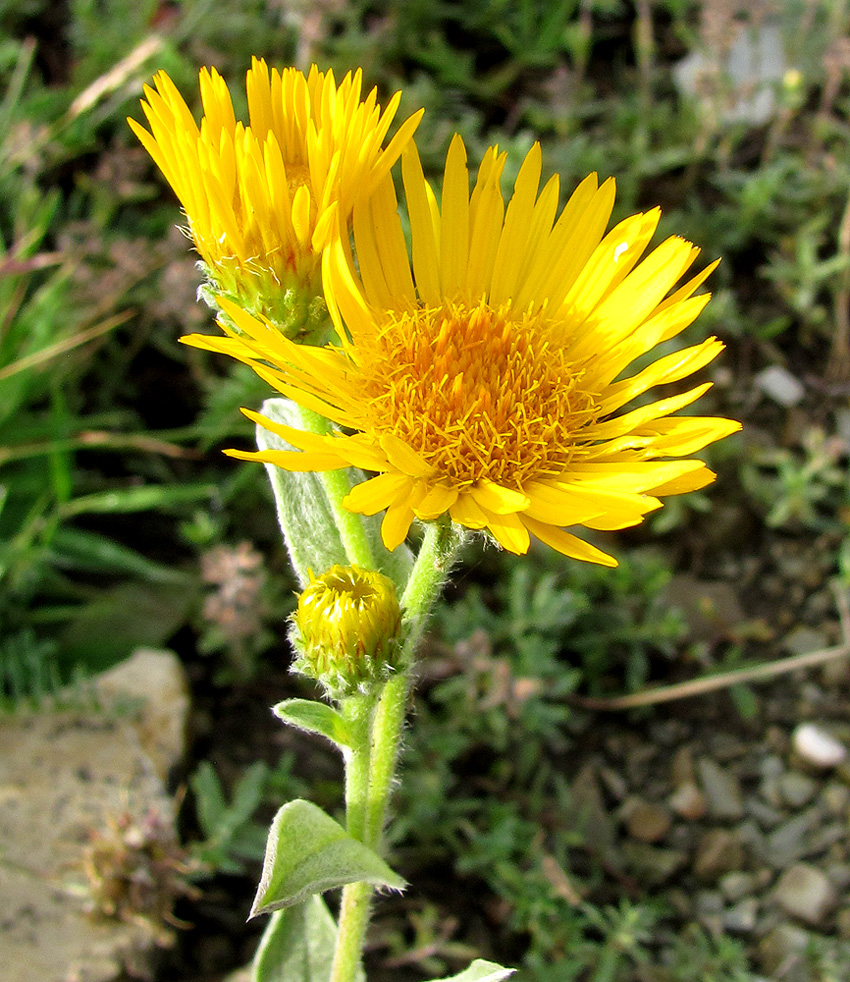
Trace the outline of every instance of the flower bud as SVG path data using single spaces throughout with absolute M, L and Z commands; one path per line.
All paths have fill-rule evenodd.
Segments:
M 292 639 L 298 655 L 294 669 L 323 683 L 332 695 L 341 696 L 357 691 L 367 691 L 386 676 L 397 663 L 401 625 L 401 612 L 393 582 L 383 574 L 353 566 L 336 565 L 317 578 L 310 574 L 310 583 L 300 595 L 293 621 Z

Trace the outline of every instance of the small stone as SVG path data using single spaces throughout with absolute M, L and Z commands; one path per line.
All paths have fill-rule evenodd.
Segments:
M 721 820 L 739 820 L 743 815 L 744 811 L 740 785 L 734 774 L 721 768 L 716 762 L 709 758 L 702 758 L 699 762 L 699 773 L 708 803 L 709 812 L 714 817 Z
M 774 808 L 780 808 L 784 805 L 781 789 L 781 780 L 780 776 L 767 776 L 762 779 L 759 786 L 759 793 L 762 799 L 770 806 Z
M 685 745 L 677 749 L 673 756 L 671 766 L 671 782 L 676 787 L 686 783 L 695 783 L 696 778 L 692 752 L 689 746 Z
M 694 861 L 694 873 L 702 879 L 713 880 L 722 874 L 740 868 L 743 863 L 743 848 L 736 835 L 725 829 L 711 829 L 702 835 L 697 845 Z
M 838 911 L 836 915 L 836 930 L 839 936 L 845 940 L 850 940 L 850 907 L 845 907 Z
M 684 866 L 687 860 L 687 854 L 682 851 L 655 846 L 648 843 L 625 840 L 619 845 L 628 869 L 646 885 L 654 887 L 659 886 L 668 880 Z
M 706 814 L 708 807 L 706 799 L 702 792 L 692 781 L 687 781 L 678 786 L 668 799 L 668 804 L 679 816 L 688 820 L 698 820 Z
M 746 804 L 747 810 L 759 823 L 762 828 L 768 829 L 773 828 L 780 824 L 784 816 L 783 813 L 756 798 L 750 798 Z
M 724 908 L 724 899 L 721 893 L 715 890 L 702 890 L 696 895 L 695 910 L 699 915 L 714 914 L 722 912 Z
M 797 863 L 785 871 L 780 878 L 775 889 L 775 898 L 780 907 L 788 914 L 814 927 L 820 926 L 837 902 L 837 893 L 827 876 L 817 868 L 805 863 Z
M 626 798 L 628 791 L 628 785 L 624 778 L 616 771 L 608 767 L 600 767 L 599 775 L 606 788 L 616 801 L 622 801 Z
M 813 767 L 824 769 L 836 767 L 847 758 L 847 748 L 834 737 L 816 724 L 806 723 L 797 726 L 792 735 L 792 742 L 794 749 L 801 758 Z
M 747 852 L 758 858 L 760 862 L 766 862 L 768 853 L 767 838 L 754 819 L 747 819 L 738 825 L 737 830 L 738 839 Z
M 727 900 L 733 903 L 742 899 L 752 892 L 755 886 L 755 878 L 753 874 L 736 870 L 723 875 L 719 882 L 720 889 Z
M 850 864 L 843 862 L 833 862 L 828 865 L 825 870 L 830 880 L 839 892 L 845 892 L 850 885 Z
M 809 803 L 816 793 L 818 786 L 814 780 L 806 775 L 795 771 L 791 771 L 782 775 L 779 780 L 779 790 L 782 798 L 786 804 L 793 808 L 799 808 Z
M 804 397 L 805 390 L 801 382 L 790 372 L 781 365 L 771 365 L 759 372 L 754 378 L 757 388 L 775 402 L 784 407 L 789 408 L 800 403 Z
M 761 967 L 769 976 L 781 970 L 786 978 L 793 978 L 788 971 L 801 960 L 809 943 L 809 933 L 797 926 L 789 923 L 782 923 L 773 928 L 762 940 L 759 946 L 761 961 Z
M 813 855 L 827 851 L 830 847 L 846 841 L 848 833 L 846 824 L 842 822 L 834 822 L 824 825 L 819 825 L 813 829 L 809 839 L 807 852 Z
M 723 922 L 726 929 L 735 934 L 749 934 L 755 929 L 758 912 L 758 900 L 753 897 L 743 899 L 724 913 Z
M 828 813 L 836 817 L 847 817 L 850 810 L 850 789 L 846 785 L 835 782 L 831 782 L 824 789 L 821 796 L 821 800 Z
M 804 855 L 808 850 L 807 836 L 811 829 L 818 821 L 817 813 L 809 810 L 777 827 L 767 838 L 766 847 L 766 856 L 771 865 L 777 869 L 783 869 L 790 863 Z
M 760 760 L 758 768 L 760 775 L 764 778 L 774 778 L 778 777 L 784 772 L 785 766 L 780 756 L 773 754 L 769 754 Z
M 785 636 L 782 643 L 784 648 L 792 655 L 803 655 L 824 648 L 828 645 L 828 640 L 822 632 L 805 625 L 798 625 Z M 823 694 L 818 692 L 815 701 Z M 810 700 L 813 694 L 808 693 Z
M 671 819 L 669 812 L 663 805 L 635 799 L 632 807 L 628 809 L 625 818 L 626 827 L 630 836 L 642 842 L 651 843 L 656 842 L 664 837 L 670 829 Z

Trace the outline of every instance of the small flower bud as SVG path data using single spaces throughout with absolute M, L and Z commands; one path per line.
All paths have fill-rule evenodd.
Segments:
M 301 594 L 293 620 L 292 640 L 298 654 L 294 669 L 323 683 L 332 695 L 343 696 L 358 690 L 365 691 L 385 677 L 397 662 L 401 624 L 401 612 L 393 582 L 383 574 L 353 566 L 336 565 L 316 579 L 310 574 L 311 582 Z

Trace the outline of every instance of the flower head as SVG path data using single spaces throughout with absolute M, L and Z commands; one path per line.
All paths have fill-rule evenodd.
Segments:
M 150 133 L 131 118 L 128 122 L 176 192 L 187 215 L 191 234 L 210 278 L 213 297 L 223 294 L 252 312 L 267 317 L 290 337 L 309 335 L 327 322 L 321 287 L 321 253 L 333 234 L 337 213 L 340 229 L 346 229 L 356 199 L 374 188 L 389 171 L 418 124 L 422 112 L 408 118 L 385 149 L 381 146 L 398 108 L 400 93 L 396 94 L 382 113 L 374 90 L 361 102 L 362 72 L 348 73 L 338 87 L 332 72 L 322 73 L 313 65 L 307 77 L 294 68 L 270 71 L 264 60 L 254 59 L 246 77 L 250 125 L 236 121 L 228 86 L 215 69 L 200 71 L 200 88 L 204 114 L 199 127 L 168 74 L 159 72 L 141 104 L 150 126 Z
M 300 656 L 295 667 L 300 671 L 324 683 L 333 693 L 346 694 L 385 677 L 387 670 L 395 665 L 401 628 L 401 612 L 393 582 L 382 574 L 355 566 L 335 565 L 319 577 L 310 576 L 310 583 L 300 595 L 293 619 L 294 628 L 293 641 Z
M 670 293 L 700 251 L 679 237 L 668 238 L 641 260 L 659 220 L 659 209 L 630 217 L 605 234 L 614 201 L 614 184 L 591 175 L 580 184 L 556 220 L 559 186 L 554 176 L 538 194 L 542 156 L 537 145 L 527 154 L 506 209 L 499 186 L 505 155 L 492 148 L 486 153 L 470 196 L 463 142 L 456 136 L 448 152 L 440 208 L 412 145 L 404 152 L 403 174 L 412 234 L 412 270 L 390 181 L 354 209 L 353 224 L 360 275 L 355 274 L 339 242 L 325 256 L 325 290 L 342 343 L 323 350 L 299 348 L 271 335 L 267 326 L 245 315 L 237 316 L 241 337 L 187 339 L 198 346 L 224 351 L 246 362 L 283 393 L 340 427 L 326 435 L 298 431 L 246 413 L 301 451 L 230 452 L 235 456 L 263 460 L 291 470 L 322 470 L 354 465 L 378 474 L 353 488 L 343 504 L 356 513 L 373 514 L 385 509 L 381 535 L 390 550 L 403 541 L 414 518 L 431 521 L 446 513 L 460 526 L 487 530 L 509 552 L 525 553 L 532 534 L 567 556 L 613 566 L 617 561 L 567 530 L 571 526 L 608 530 L 635 525 L 661 504 L 661 497 L 704 487 L 716 476 L 700 460 L 678 460 L 739 429 L 739 423 L 721 418 L 673 416 L 705 392 L 710 382 L 621 413 L 622 408 L 655 385 L 678 382 L 709 363 L 724 347 L 715 337 L 663 356 L 629 376 L 630 364 L 690 325 L 709 299 L 693 295 L 715 264 Z

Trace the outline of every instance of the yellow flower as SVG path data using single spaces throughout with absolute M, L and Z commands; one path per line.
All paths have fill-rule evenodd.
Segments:
M 334 692 L 351 692 L 385 676 L 394 665 L 399 651 L 398 640 L 401 629 L 401 611 L 393 582 L 381 573 L 354 566 L 336 565 L 317 578 L 310 574 L 310 583 L 300 595 L 293 619 L 293 642 L 299 655 L 295 668 L 327 685 Z
M 340 427 L 326 434 L 306 433 L 245 413 L 302 451 L 229 452 L 234 456 L 267 461 L 291 470 L 322 470 L 354 465 L 378 474 L 353 488 L 343 504 L 354 513 L 373 514 L 385 509 L 381 535 L 390 550 L 403 541 L 414 518 L 432 521 L 447 513 L 459 526 L 488 530 L 506 550 L 526 553 L 531 534 L 568 556 L 611 566 L 617 561 L 567 530 L 572 525 L 608 531 L 638 524 L 665 496 L 702 488 L 716 476 L 699 460 L 678 460 L 739 429 L 739 423 L 721 418 L 673 416 L 705 392 L 710 382 L 620 413 L 621 409 L 655 385 L 678 382 L 710 362 L 724 347 L 716 338 L 667 354 L 629 376 L 629 364 L 689 326 L 708 301 L 708 295 L 693 296 L 716 263 L 668 295 L 700 251 L 679 237 L 668 238 L 640 261 L 660 217 L 658 209 L 626 219 L 605 235 L 614 200 L 614 183 L 590 176 L 581 183 L 556 220 L 559 184 L 554 176 L 538 195 L 542 154 L 536 144 L 525 159 L 506 210 L 499 185 L 505 156 L 492 147 L 486 154 L 470 197 L 464 145 L 456 136 L 447 156 L 440 209 L 411 143 L 402 160 L 412 236 L 412 272 L 390 182 L 354 210 L 353 224 L 360 276 L 355 275 L 339 242 L 325 256 L 325 290 L 342 345 L 319 350 L 296 347 L 273 335 L 263 323 L 233 311 L 242 336 L 216 339 L 193 337 L 188 343 L 225 352 L 246 362 L 281 392 Z
M 374 90 L 361 102 L 362 71 L 347 75 L 337 87 L 332 72 L 322 73 L 313 65 L 307 77 L 295 69 L 270 70 L 263 60 L 254 59 L 246 77 L 250 126 L 236 120 L 227 85 L 215 69 L 200 71 L 200 88 L 204 115 L 199 128 L 177 88 L 165 72 L 157 73 L 141 104 L 150 126 L 150 133 L 131 118 L 128 122 L 176 192 L 188 218 L 191 233 L 216 293 L 224 294 L 255 314 L 266 316 L 290 337 L 307 334 L 327 321 L 321 286 L 321 253 L 333 234 L 337 210 L 340 228 L 345 230 L 357 197 L 371 192 L 389 171 L 419 123 L 422 110 L 409 118 L 384 150 L 382 144 L 399 105 L 399 92 L 382 113 Z

